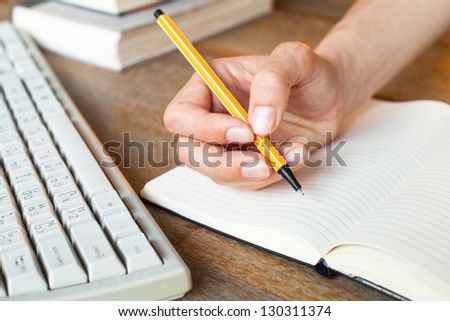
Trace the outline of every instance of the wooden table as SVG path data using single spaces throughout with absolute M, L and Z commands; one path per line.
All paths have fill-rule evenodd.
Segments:
M 186 221 L 148 204 L 148 209 L 191 270 L 194 288 L 185 296 L 184 300 L 386 300 L 388 297 L 342 276 L 338 276 L 330 280 L 318 275 L 310 268 L 233 240 Z M 115 73 L 92 67 L 49 53 L 44 54 L 63 84 L 102 142 L 113 141 L 123 142 L 123 133 L 130 133 L 130 139 L 141 143 L 154 142 L 153 152 L 155 160 L 161 160 L 163 153 L 160 149 L 163 141 L 169 141 L 173 138 L 164 128 L 162 119 L 165 107 L 193 72 L 179 52 L 174 52 L 122 73 Z M 198 49 L 209 59 L 219 57 L 250 54 L 268 54 L 280 42 L 291 40 L 302 41 L 314 47 L 345 11 L 351 2 L 347 0 L 312 1 L 302 0 L 278 0 L 275 13 L 245 25 L 198 43 Z M 378 93 L 376 97 L 392 100 L 435 99 L 450 103 L 450 33 L 417 59 Z M 129 151 L 120 150 L 122 157 L 130 160 L 127 167 L 121 166 L 123 172 L 137 193 L 146 182 L 165 172 L 174 166 L 172 162 L 165 168 L 139 167 L 136 148 Z M 0 1 L 0 14 L 6 19 L 11 1 Z

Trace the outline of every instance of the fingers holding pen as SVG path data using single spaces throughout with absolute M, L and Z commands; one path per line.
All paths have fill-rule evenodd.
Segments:
M 253 144 L 247 144 L 245 148 L 241 146 L 235 146 L 235 148 L 226 147 L 219 145 L 210 144 L 195 140 L 191 137 L 180 136 L 177 145 L 177 153 L 180 162 L 210 178 L 220 185 L 234 186 L 254 190 L 262 188 L 282 179 Z M 294 136 L 281 144 L 279 150 L 286 159 L 292 170 L 296 170 L 303 166 L 303 162 L 306 153 L 305 144 L 306 142 L 304 138 L 299 136 Z
M 212 179 L 216 182 L 223 185 L 244 186 L 255 184 L 258 182 L 264 182 L 274 175 L 278 176 L 260 153 L 255 150 L 227 149 L 220 145 L 215 145 L 202 142 L 184 136 L 180 136 L 177 146 L 178 157 L 181 162 Z
M 173 133 L 187 136 L 194 134 L 195 139 L 204 142 L 213 142 L 218 144 L 239 143 L 243 144 L 254 140 L 254 135 L 249 125 L 243 121 L 233 117 L 227 112 L 211 112 L 213 102 L 213 98 L 209 89 L 203 81 L 198 76 L 194 75 L 167 107 L 164 117 L 164 122 L 167 129 Z

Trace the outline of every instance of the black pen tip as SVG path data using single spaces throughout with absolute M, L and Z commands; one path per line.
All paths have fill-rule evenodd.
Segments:
M 155 18 L 158 19 L 159 16 L 165 13 L 160 9 L 157 9 L 154 13 Z
M 303 197 L 305 195 L 301 187 L 298 189 L 302 194 Z
M 278 170 L 278 174 L 282 176 L 294 189 L 296 191 L 300 190 L 304 196 L 302 189 L 302 188 L 300 184 L 297 180 L 293 173 L 289 167 L 288 165 L 284 165 Z

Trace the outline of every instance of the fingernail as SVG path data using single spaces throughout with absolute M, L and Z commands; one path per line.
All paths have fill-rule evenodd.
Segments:
M 262 161 L 256 163 L 253 162 L 244 164 L 241 171 L 242 171 L 242 175 L 247 178 L 254 179 L 262 179 L 266 178 L 270 176 L 270 171 L 266 163 Z
M 226 135 L 228 142 L 233 143 L 246 143 L 251 142 L 254 140 L 254 136 L 252 132 L 249 129 L 241 127 L 234 127 L 227 130 Z
M 253 113 L 251 123 L 252 128 L 256 135 L 267 135 L 272 130 L 275 125 L 276 121 L 277 113 L 276 109 L 271 107 L 256 107 Z
M 284 158 L 289 165 L 289 166 L 293 168 L 298 166 L 303 163 L 303 147 L 301 148 L 293 149 L 286 154 Z

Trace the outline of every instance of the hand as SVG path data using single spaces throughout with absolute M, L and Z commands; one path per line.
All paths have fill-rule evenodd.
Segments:
M 241 149 L 227 149 L 226 145 L 232 143 L 246 143 L 253 142 L 254 134 L 263 136 L 271 133 L 271 142 L 275 143 L 294 171 L 303 165 L 301 158 L 304 153 L 304 145 L 308 142 L 317 142 L 324 145 L 326 132 L 337 132 L 343 117 L 343 96 L 340 90 L 343 86 L 336 68 L 332 64 L 315 53 L 312 49 L 301 43 L 285 43 L 278 46 L 270 56 L 248 56 L 215 60 L 211 65 L 218 75 L 244 108 L 248 108 L 250 125 L 231 116 L 198 75 L 194 75 L 168 106 L 164 118 L 167 129 L 173 133 L 180 135 L 178 152 L 180 160 L 220 184 L 238 186 L 253 189 L 259 189 L 281 179 L 261 154 L 254 154 L 250 157 L 249 153 Z M 205 151 L 209 152 L 209 158 L 205 157 Z M 189 141 L 191 148 L 186 147 Z M 187 137 L 193 134 L 193 139 Z

